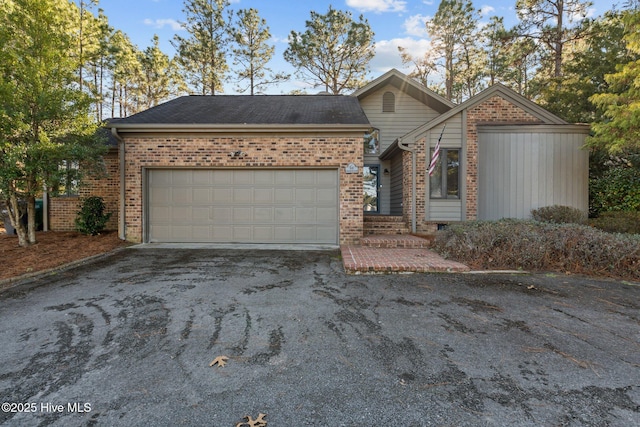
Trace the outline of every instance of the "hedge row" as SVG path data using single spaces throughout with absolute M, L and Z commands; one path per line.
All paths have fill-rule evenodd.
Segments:
M 433 243 L 433 249 L 445 257 L 464 263 L 475 269 L 521 269 L 531 271 L 547 271 L 613 277 L 636 281 L 640 280 L 640 235 L 628 234 L 612 234 L 585 225 L 545 223 L 527 220 L 506 219 L 498 221 L 474 221 L 457 224 L 437 233 Z

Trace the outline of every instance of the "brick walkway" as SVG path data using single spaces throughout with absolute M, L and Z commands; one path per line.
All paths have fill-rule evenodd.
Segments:
M 470 271 L 467 266 L 457 262 L 446 260 L 434 252 L 426 248 L 428 244 L 426 240 L 413 236 L 373 236 L 364 238 L 362 245 L 350 245 L 341 247 L 344 268 L 348 274 L 375 273 L 412 272 L 459 272 Z

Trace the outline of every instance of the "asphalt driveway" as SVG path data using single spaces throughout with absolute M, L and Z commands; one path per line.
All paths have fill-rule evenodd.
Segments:
M 530 275 L 423 274 L 375 276 L 345 276 L 338 252 L 195 250 L 146 249 L 125 250 L 91 264 L 26 283 L 0 294 L 0 391 L 3 402 L 0 423 L 7 425 L 237 426 L 292 426 L 623 426 L 640 425 L 640 285 L 577 277 Z M 208 365 L 221 355 L 227 366 Z

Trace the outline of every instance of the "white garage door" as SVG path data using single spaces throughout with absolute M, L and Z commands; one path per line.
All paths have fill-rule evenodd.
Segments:
M 159 169 L 148 171 L 148 217 L 148 242 L 201 242 L 224 243 L 296 243 L 337 244 L 339 227 L 338 174 L 336 170 L 178 170 Z

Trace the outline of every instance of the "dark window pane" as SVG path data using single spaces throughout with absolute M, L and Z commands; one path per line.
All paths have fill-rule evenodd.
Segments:
M 459 197 L 459 150 L 447 150 L 447 197 Z

